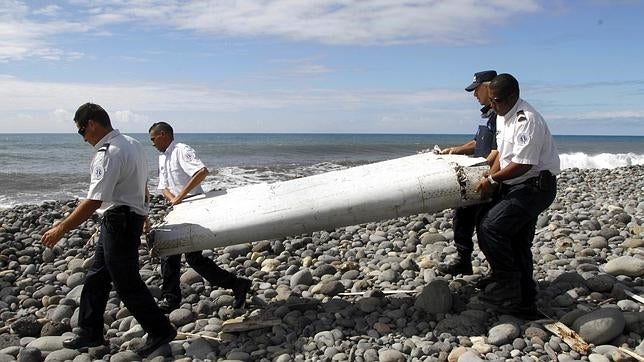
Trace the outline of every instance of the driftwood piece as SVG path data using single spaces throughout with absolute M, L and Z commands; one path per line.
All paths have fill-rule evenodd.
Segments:
M 247 320 L 243 317 L 239 317 L 233 319 L 227 320 L 222 323 L 222 332 L 225 333 L 242 332 L 265 328 L 268 328 L 279 325 L 281 324 L 281 320 L 277 319 L 267 320 Z
M 192 333 L 178 332 L 178 336 L 185 337 L 194 337 L 201 338 L 214 341 L 221 342 L 221 340 L 220 338 L 204 335 L 196 334 Z
M 638 354 L 634 352 L 629 349 L 622 347 L 618 347 L 618 350 L 632 357 L 641 362 L 644 362 L 644 357 L 643 357 Z
M 544 327 L 549 331 L 559 337 L 574 350 L 582 354 L 587 354 L 590 349 L 590 345 L 581 338 L 576 332 L 560 322 L 555 322 L 550 324 L 545 324 Z

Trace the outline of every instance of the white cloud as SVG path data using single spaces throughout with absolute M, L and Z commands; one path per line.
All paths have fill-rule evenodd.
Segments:
M 22 2 L 14 1 L 1 1 L 0 6 L 0 62 L 6 62 L 12 60 L 19 60 L 31 57 L 36 57 L 51 60 L 58 60 L 66 57 L 65 52 L 54 45 L 47 39 L 51 36 L 64 33 L 85 31 L 88 27 L 80 23 L 60 20 L 43 22 L 36 20 L 28 19 L 31 15 L 29 7 Z M 79 52 L 71 52 L 71 57 L 77 57 Z
M 52 17 L 57 16 L 61 14 L 62 9 L 60 6 L 56 5 L 48 5 L 41 8 L 38 8 L 33 11 L 33 14 L 38 15 L 40 15 Z
M 120 111 L 113 112 L 110 117 L 112 121 L 116 122 L 118 124 L 150 124 L 150 119 L 147 115 L 139 114 L 129 110 L 118 110 Z
M 9 76 L 0 76 L 0 108 L 7 110 L 47 110 L 75 106 L 87 101 L 109 104 L 117 108 L 162 111 L 210 111 L 214 112 L 235 111 L 250 109 L 276 109 L 312 105 L 324 105 L 330 108 L 339 109 L 360 107 L 370 104 L 391 104 L 421 107 L 448 102 L 459 102 L 469 98 L 463 92 L 455 90 L 429 90 L 407 91 L 313 89 L 303 90 L 285 90 L 277 89 L 269 91 L 247 92 L 233 90 L 212 88 L 189 84 L 156 84 L 152 83 L 108 84 L 55 83 L 28 81 Z
M 485 37 L 481 24 L 501 23 L 514 16 L 538 10 L 537 2 L 528 0 L 516 1 L 501 1 L 449 0 L 428 2 L 423 0 L 396 1 L 384 0 L 361 1 L 356 0 L 316 1 L 284 0 L 280 1 L 258 0 L 243 0 L 233 3 L 218 1 L 195 1 L 181 7 L 171 19 L 175 26 L 207 33 L 250 37 L 263 36 L 274 36 L 301 41 L 314 41 L 330 44 L 384 45 L 402 43 L 468 43 L 485 42 Z
M 63 109 L 55 109 L 55 110 L 51 112 L 50 117 L 57 123 L 62 124 L 69 123 L 71 119 L 72 120 L 74 115 L 71 111 Z
M 57 46 L 54 39 L 55 35 L 91 32 L 96 35 L 110 35 L 110 27 L 126 23 L 138 29 L 145 27 L 192 31 L 217 37 L 275 37 L 293 41 L 310 41 L 328 44 L 353 45 L 387 45 L 405 43 L 469 44 L 487 42 L 485 28 L 495 24 L 503 23 L 520 15 L 539 11 L 537 0 L 492 0 L 481 2 L 474 0 L 441 0 L 437 1 L 415 0 L 400 1 L 380 0 L 365 1 L 361 0 L 239 0 L 234 2 L 215 0 L 170 1 L 166 0 L 116 1 L 70 1 L 64 9 L 57 5 L 30 8 L 28 2 L 12 1 L 0 1 L 0 61 L 18 60 L 30 57 L 41 57 L 49 59 L 66 59 L 66 51 Z M 44 22 L 42 15 L 58 19 Z M 324 67 L 307 71 L 325 71 Z
M 598 120 L 603 121 L 620 119 L 627 120 L 629 119 L 644 120 L 644 110 L 621 110 L 617 111 L 599 111 L 582 113 L 568 114 L 559 114 L 553 115 L 548 117 L 548 119 L 559 120 Z
M 348 90 L 326 89 L 280 89 L 252 92 L 212 88 L 189 84 L 87 84 L 26 81 L 15 77 L 0 76 L 0 132 L 18 131 L 27 125 L 14 124 L 18 114 L 31 115 L 35 122 L 37 115 L 46 114 L 64 131 L 78 106 L 88 101 L 104 105 L 114 120 L 129 127 L 146 125 L 161 114 L 199 114 L 203 118 L 214 118 L 222 114 L 234 114 L 242 118 L 252 114 L 259 114 L 259 121 L 275 119 L 275 114 L 291 114 L 284 119 L 275 122 L 291 122 L 297 113 L 319 114 L 320 110 L 327 112 L 355 112 L 362 113 L 383 110 L 398 110 L 402 113 L 415 112 L 443 112 L 455 105 L 453 109 L 462 109 L 463 104 L 471 105 L 471 99 L 463 92 L 456 90 L 423 90 L 393 91 L 362 89 Z M 44 123 L 42 131 L 51 130 L 51 126 Z M 38 127 L 34 126 L 23 131 L 32 131 Z

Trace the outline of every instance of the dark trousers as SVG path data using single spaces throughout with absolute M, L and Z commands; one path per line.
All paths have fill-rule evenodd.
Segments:
M 479 216 L 477 231 L 479 246 L 485 255 L 491 267 L 494 277 L 502 282 L 521 286 L 521 300 L 524 305 L 534 303 L 537 292 L 536 285 L 533 278 L 533 262 L 531 248 L 538 215 L 552 203 L 556 195 L 556 185 L 543 190 L 531 183 L 510 186 L 502 185 L 501 190 L 491 204 L 484 206 Z
M 232 289 L 237 279 L 235 275 L 218 267 L 214 261 L 202 255 L 202 251 L 196 251 L 185 254 L 187 263 L 198 273 L 211 284 L 220 287 L 228 289 Z M 181 254 L 161 257 L 161 266 L 163 282 L 162 291 L 164 298 L 176 300 L 181 300 L 180 278 L 181 258 Z
M 102 220 L 100 234 L 96 247 L 93 264 L 87 274 L 81 295 L 79 317 L 79 325 L 83 334 L 98 336 L 102 335 L 104 322 L 103 316 L 109 296 L 113 284 L 120 298 L 128 309 L 145 331 L 152 335 L 164 335 L 169 333 L 174 329 L 158 307 L 148 288 L 142 280 L 139 271 L 139 256 L 140 236 L 142 232 L 145 217 L 131 212 L 126 208 L 121 207 L 114 211 L 107 210 Z
M 454 241 L 459 255 L 470 257 L 473 251 L 473 243 L 472 238 L 477 220 L 477 215 L 481 207 L 480 205 L 474 205 L 470 206 L 455 209 L 453 219 Z

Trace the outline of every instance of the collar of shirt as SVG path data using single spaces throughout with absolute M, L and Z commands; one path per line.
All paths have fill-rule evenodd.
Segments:
M 500 118 L 501 121 L 506 122 L 506 123 L 511 121 L 516 115 L 518 109 L 523 102 L 522 98 L 518 98 L 517 101 L 513 107 L 503 116 L 501 116 L 497 114 L 497 122 Z
M 176 146 L 176 144 L 174 140 L 173 140 L 166 149 L 163 153 L 166 157 L 170 157 L 173 151 Z
M 492 107 L 488 105 L 489 106 L 485 106 L 480 109 L 481 114 L 481 118 L 484 119 L 490 118 L 495 112 L 494 109 L 490 108 Z
M 94 145 L 95 152 L 96 151 L 98 151 L 106 142 L 115 137 L 119 135 L 120 133 L 118 129 L 113 129 L 98 142 Z

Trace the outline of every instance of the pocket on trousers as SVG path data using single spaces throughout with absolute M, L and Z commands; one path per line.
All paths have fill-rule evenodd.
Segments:
M 127 228 L 127 218 L 125 214 L 119 213 L 105 213 L 103 222 L 105 227 L 109 233 L 119 234 L 124 232 Z

